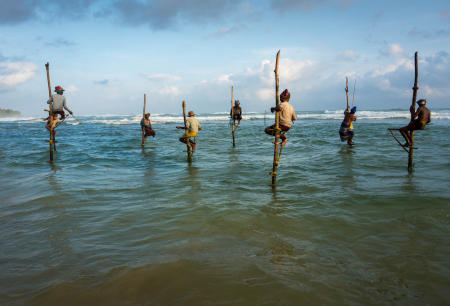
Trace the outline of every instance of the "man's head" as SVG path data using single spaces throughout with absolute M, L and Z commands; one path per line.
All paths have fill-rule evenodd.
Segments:
M 144 115 L 147 120 L 150 116 L 150 113 L 147 113 Z
M 188 112 L 188 116 L 190 117 L 194 117 L 195 115 L 194 110 L 193 112 L 192 110 Z
M 241 105 L 240 104 L 239 100 L 235 100 L 235 105 L 237 106 Z
M 418 105 L 421 106 L 425 106 L 426 104 L 426 99 L 419 99 L 421 100 L 417 101 Z
M 63 93 L 65 90 L 60 86 L 56 86 L 55 88 L 55 92 L 59 94 L 63 94 Z
M 281 102 L 288 102 L 290 99 L 290 94 L 288 90 L 289 89 L 285 89 L 280 95 L 280 98 Z
M 352 113 L 352 114 L 356 113 L 357 108 L 355 105 L 353 108 L 352 106 L 350 113 Z

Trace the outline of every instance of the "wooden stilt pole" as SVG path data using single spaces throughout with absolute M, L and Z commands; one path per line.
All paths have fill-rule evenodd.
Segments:
M 53 155 L 55 146 L 55 136 L 54 131 L 50 130 L 49 149 L 50 154 L 49 158 L 49 162 L 52 163 L 53 163 L 54 159 Z M 53 97 L 52 96 L 51 85 L 50 80 L 49 65 L 48 61 L 45 65 L 46 69 L 47 79 L 48 86 L 49 98 Z M 49 107 L 49 116 L 52 117 L 53 115 L 52 108 L 52 104 L 50 104 Z
M 413 92 L 411 112 L 411 121 L 415 120 L 414 119 L 414 116 L 416 104 L 416 100 L 418 87 L 417 85 L 418 81 L 418 52 L 415 52 L 415 79 L 414 83 Z M 411 131 L 410 134 L 411 145 L 409 149 L 408 160 L 408 171 L 411 172 L 413 171 L 413 163 L 414 143 L 414 131 Z
M 190 142 L 190 137 L 186 136 L 187 153 L 188 161 L 191 162 L 192 160 L 192 148 Z M 186 103 L 183 99 L 182 106 L 183 110 L 184 126 L 186 128 Z M 185 128 L 186 133 L 187 135 L 187 128 L 186 130 Z
M 281 130 L 279 126 L 280 116 L 279 112 L 276 111 L 275 120 L 275 134 L 274 151 L 273 168 L 271 173 L 270 173 L 272 177 L 272 186 L 276 186 L 277 168 L 277 167 L 279 163 L 279 146 L 280 134 Z M 276 56 L 275 73 L 275 93 L 276 107 L 278 107 L 280 103 L 279 96 L 279 77 L 278 73 L 279 61 L 280 51 L 278 51 Z
M 143 119 L 145 119 L 146 103 L 146 94 L 144 94 L 144 98 L 143 113 Z M 142 137 L 142 142 L 141 144 L 143 147 L 145 142 L 144 137 L 145 133 L 144 132 L 144 128 L 141 127 Z
M 233 98 L 234 89 L 232 85 L 231 90 L 231 108 L 232 124 L 232 133 L 233 147 L 235 147 L 235 132 L 234 115 Z

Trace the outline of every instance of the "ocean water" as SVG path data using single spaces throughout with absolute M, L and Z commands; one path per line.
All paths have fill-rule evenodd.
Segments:
M 148 140 L 144 148 L 140 146 L 139 116 L 110 115 L 77 117 L 81 123 L 69 118 L 58 130 L 55 164 L 48 164 L 48 134 L 39 118 L 0 118 L 0 305 L 381 305 L 445 305 L 450 299 L 450 114 L 449 110 L 432 111 L 432 123 L 423 131 L 416 132 L 415 172 L 407 173 L 407 155 L 388 133 L 387 128 L 408 124 L 408 111 L 358 111 L 355 126 L 355 147 L 350 148 L 339 140 L 338 131 L 343 111 L 332 111 L 299 113 L 299 119 L 288 133 L 289 140 L 279 165 L 277 189 L 270 186 L 273 151 L 273 138 L 263 133 L 264 126 L 272 124 L 273 115 L 257 113 L 246 114 L 237 133 L 237 146 L 232 148 L 230 128 L 226 113 L 202 114 L 198 117 L 203 126 L 198 138 L 198 149 L 191 164 L 187 162 L 185 148 L 177 139 L 182 132 L 174 128 L 183 122 L 179 114 L 153 114 L 152 119 L 157 136 Z

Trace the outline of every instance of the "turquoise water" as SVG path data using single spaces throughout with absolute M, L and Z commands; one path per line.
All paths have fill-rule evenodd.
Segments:
M 206 114 L 198 116 L 204 128 L 198 139 L 198 149 L 191 164 L 186 161 L 185 146 L 176 140 L 182 133 L 174 128 L 181 123 L 180 115 L 156 115 L 153 122 L 158 137 L 148 140 L 143 150 L 140 145 L 140 134 L 137 116 L 80 116 L 81 125 L 71 120 L 59 128 L 55 164 L 48 164 L 48 134 L 37 119 L 0 121 L 0 232 L 0 304 L 63 305 L 342 305 L 380 304 L 421 305 L 440 305 L 448 303 L 450 282 L 449 208 L 450 200 L 450 128 L 449 111 L 439 111 L 428 129 L 416 133 L 415 170 L 412 175 L 407 172 L 407 155 L 395 142 L 386 129 L 407 124 L 405 114 L 389 111 L 360 113 L 362 118 L 355 125 L 355 147 L 350 148 L 339 141 L 338 131 L 341 113 L 325 112 L 305 114 L 292 128 L 279 166 L 277 190 L 270 187 L 273 152 L 272 138 L 264 134 L 264 114 L 252 114 L 243 121 L 238 131 L 236 149 L 231 146 L 231 131 L 224 114 Z M 267 126 L 273 119 L 267 115 Z

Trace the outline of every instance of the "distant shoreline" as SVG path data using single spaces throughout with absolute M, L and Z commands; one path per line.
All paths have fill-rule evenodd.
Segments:
M 18 111 L 17 111 L 9 109 L 0 109 L 0 117 L 10 117 L 19 116 L 22 114 Z

